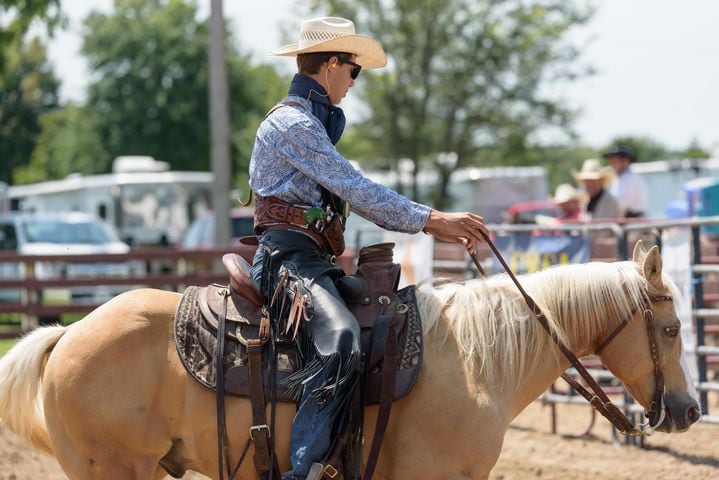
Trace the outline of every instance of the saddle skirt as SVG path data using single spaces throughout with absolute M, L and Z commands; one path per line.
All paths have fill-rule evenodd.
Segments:
M 258 339 L 261 310 L 249 300 L 237 294 L 229 286 L 211 285 L 204 287 L 190 286 L 183 294 L 176 313 L 174 327 L 176 348 L 182 363 L 191 376 L 201 384 L 210 389 L 216 389 L 217 320 L 226 299 L 225 353 L 223 357 L 225 390 L 228 395 L 250 397 L 250 379 L 245 339 Z M 411 390 L 416 380 L 421 364 L 423 345 L 422 327 L 415 298 L 415 285 L 384 295 L 392 301 L 384 308 L 396 315 L 394 322 L 397 342 L 396 369 L 394 392 L 394 401 L 405 397 Z M 271 381 L 270 348 L 264 348 L 262 365 L 264 390 L 266 398 L 272 398 L 271 391 L 274 386 L 276 400 L 280 402 L 295 402 L 296 398 L 283 386 L 284 380 L 299 369 L 300 364 L 296 347 L 289 339 L 282 337 L 276 340 L 277 364 L 275 381 Z M 382 375 L 382 359 L 377 357 L 376 352 L 370 352 L 368 342 L 362 341 L 363 357 L 368 361 L 366 405 L 379 403 Z M 352 299 L 347 299 L 349 308 L 358 316 L 363 336 L 369 338 L 374 318 L 368 319 L 362 312 L 369 309 L 374 316 L 381 310 L 374 306 L 378 296 L 367 290 L 361 292 L 362 302 L 354 305 Z M 353 277 L 345 277 L 355 289 L 367 288 L 369 278 Z

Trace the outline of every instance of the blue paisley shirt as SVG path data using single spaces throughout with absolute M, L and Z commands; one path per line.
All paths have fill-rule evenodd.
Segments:
M 258 130 L 250 163 L 250 186 L 258 195 L 273 196 L 297 205 L 322 206 L 321 185 L 350 204 L 352 211 L 388 230 L 417 234 L 425 225 L 430 215 L 430 207 L 414 202 L 392 190 L 365 177 L 341 156 L 329 139 L 324 127 L 312 112 L 311 101 L 295 96 L 289 96 L 282 102 L 296 102 L 302 106 L 288 105 L 276 110 L 263 121 Z

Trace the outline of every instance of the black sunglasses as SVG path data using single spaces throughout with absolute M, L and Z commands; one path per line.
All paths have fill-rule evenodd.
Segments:
M 360 73 L 362 69 L 362 66 L 348 59 L 338 58 L 339 62 L 350 65 L 353 67 L 350 75 L 353 80 L 356 80 Z

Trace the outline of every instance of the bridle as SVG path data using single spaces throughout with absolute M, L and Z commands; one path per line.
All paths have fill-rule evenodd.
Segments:
M 672 297 L 668 295 L 649 296 L 647 292 L 643 292 L 641 308 L 647 329 L 650 353 L 654 364 L 655 388 L 654 396 L 649 409 L 644 412 L 649 422 L 634 426 L 624 413 L 614 405 L 602 389 L 571 350 L 559 340 L 552 331 L 544 314 L 533 299 L 527 294 L 492 241 L 484 233 L 480 232 L 486 242 L 520 292 L 529 308 L 563 354 L 590 388 L 586 388 L 566 372 L 562 374 L 562 378 L 566 381 L 579 393 L 601 414 L 615 426 L 620 433 L 633 436 L 646 435 L 651 435 L 657 426 L 661 425 L 665 417 L 664 390 L 664 377 L 661 369 L 654 327 L 654 317 L 651 308 L 652 303 L 667 301 L 672 301 Z M 620 324 L 603 340 L 599 344 L 595 352 L 597 355 L 608 346 L 628 324 L 630 319 L 636 314 L 636 307 L 628 318 L 624 318 Z M 468 250 L 469 254 L 480 273 L 485 275 L 476 256 Z
M 652 434 L 655 428 L 663 422 L 665 416 L 664 393 L 664 378 L 660 364 L 654 326 L 654 316 L 650 306 L 655 303 L 673 301 L 672 295 L 660 295 L 650 296 L 643 291 L 641 308 L 647 331 L 649 348 L 654 366 L 655 388 L 654 396 L 649 408 L 645 413 L 648 419 L 647 423 L 638 425 L 627 432 L 621 432 L 629 435 Z M 599 344 L 595 351 L 595 355 L 599 355 L 618 335 L 629 323 L 630 319 L 637 313 L 635 307 L 628 318 L 624 318 L 620 324 Z M 589 400 L 581 391 L 587 391 L 565 372 L 562 377 L 579 392 Z

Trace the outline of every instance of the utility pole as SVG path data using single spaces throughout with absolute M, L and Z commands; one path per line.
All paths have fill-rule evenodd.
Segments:
M 229 126 L 229 93 L 226 63 L 225 27 L 223 12 L 223 0 L 211 0 L 209 51 L 209 78 L 210 128 L 211 136 L 210 157 L 212 169 L 214 176 L 214 186 L 212 196 L 213 208 L 215 215 L 215 230 L 216 246 L 221 247 L 230 246 L 230 222 L 229 211 L 231 172 Z

